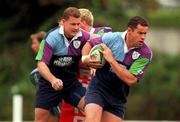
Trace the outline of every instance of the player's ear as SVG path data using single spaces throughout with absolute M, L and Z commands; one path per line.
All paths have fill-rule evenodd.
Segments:
M 86 24 L 86 22 L 85 21 L 81 19 L 81 24 Z
M 66 20 L 65 19 L 61 19 L 59 22 L 60 25 L 63 25 L 64 24 Z
M 135 29 L 130 27 L 128 27 L 127 31 L 130 32 L 134 32 Z
M 128 32 L 132 32 L 132 30 L 129 26 L 127 29 Z

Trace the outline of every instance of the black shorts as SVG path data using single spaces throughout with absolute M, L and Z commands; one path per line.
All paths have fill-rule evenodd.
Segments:
M 42 108 L 48 110 L 52 109 L 54 107 L 58 106 L 62 99 L 63 99 L 68 103 L 76 107 L 77 107 L 78 104 L 80 100 L 85 94 L 86 90 L 78 80 L 73 80 L 71 85 L 66 88 L 61 89 L 63 90 L 56 91 L 52 88 L 51 83 L 47 81 L 42 78 L 40 78 L 39 83 L 39 87 L 36 94 L 36 108 Z
M 85 101 L 86 105 L 90 103 L 94 103 L 99 105 L 104 109 L 102 110 L 107 111 L 123 119 L 124 118 L 125 110 L 125 103 L 124 103 L 119 99 L 112 96 L 114 95 L 112 95 L 104 89 L 103 90 L 102 86 L 98 85 L 97 81 L 94 81 L 98 79 L 94 78 L 93 78 L 89 84 L 85 95 Z

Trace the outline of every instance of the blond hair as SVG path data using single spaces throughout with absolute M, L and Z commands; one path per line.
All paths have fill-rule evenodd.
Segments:
M 94 18 L 91 11 L 87 9 L 82 8 L 80 9 L 79 9 L 81 16 L 81 21 L 85 21 L 88 25 L 92 27 L 93 26 Z

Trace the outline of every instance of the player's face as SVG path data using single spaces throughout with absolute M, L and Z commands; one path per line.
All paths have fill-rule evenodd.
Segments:
M 80 28 L 86 31 L 88 31 L 86 29 L 87 23 L 86 25 L 85 21 L 81 21 L 80 26 Z
M 35 54 L 36 53 L 37 53 L 39 49 L 40 43 L 35 37 L 33 40 L 32 38 L 32 42 L 31 47 Z
M 138 47 L 142 46 L 145 40 L 147 32 L 148 32 L 148 26 L 143 26 L 139 24 L 138 24 L 136 28 L 133 30 L 130 28 L 128 28 L 129 33 L 130 37 L 128 38 L 130 38 L 130 42 L 132 47 Z
M 75 36 L 79 31 L 80 28 L 81 18 L 70 17 L 70 18 L 66 20 L 64 19 L 63 18 L 62 23 L 64 27 L 64 33 L 66 37 L 71 38 Z

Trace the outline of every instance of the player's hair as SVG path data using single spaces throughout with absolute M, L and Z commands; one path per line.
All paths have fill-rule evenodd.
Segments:
M 30 35 L 31 39 L 37 39 L 40 43 L 44 37 L 45 37 L 46 33 L 47 32 L 41 31 L 40 32 L 32 34 L 31 33 L 31 37 Z
M 137 26 L 139 24 L 143 26 L 148 26 L 148 23 L 143 17 L 139 16 L 136 16 L 132 17 L 129 21 L 127 25 L 127 27 L 129 27 L 134 30 Z
M 66 19 L 66 20 L 70 18 L 71 17 L 80 18 L 80 12 L 78 8 L 74 7 L 69 7 L 65 9 L 63 15 L 62 14 L 62 19 Z
M 83 8 L 79 9 L 81 16 L 81 21 L 85 21 L 88 25 L 92 27 L 93 26 L 94 18 L 91 11 L 87 9 Z

